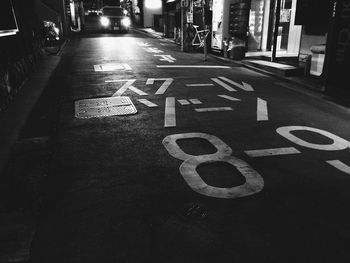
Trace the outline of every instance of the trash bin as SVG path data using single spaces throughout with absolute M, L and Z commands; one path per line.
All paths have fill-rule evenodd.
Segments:
M 228 50 L 229 50 L 230 54 L 230 58 L 234 60 L 240 60 L 244 59 L 245 55 L 245 42 L 243 39 L 237 38 L 232 38 L 232 39 L 230 42 Z

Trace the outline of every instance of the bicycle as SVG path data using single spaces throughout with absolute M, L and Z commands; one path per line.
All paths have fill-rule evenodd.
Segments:
M 194 46 L 198 46 L 196 47 L 199 48 L 204 47 L 205 43 L 206 40 L 210 32 L 210 29 L 198 30 L 199 26 L 195 25 L 192 25 L 195 31 L 195 35 L 191 43 L 193 47 Z

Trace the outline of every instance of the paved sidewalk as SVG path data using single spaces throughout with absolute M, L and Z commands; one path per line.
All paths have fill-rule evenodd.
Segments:
M 26 262 L 30 256 L 30 245 L 36 229 L 36 219 L 39 206 L 32 201 L 37 200 L 41 198 L 37 194 L 39 190 L 36 183 L 40 181 L 39 177 L 43 175 L 45 168 L 43 164 L 47 160 L 48 153 L 47 140 L 44 138 L 31 138 L 26 140 L 20 139 L 20 135 L 26 124 L 31 113 L 43 92 L 47 86 L 50 79 L 60 61 L 61 56 L 47 56 L 38 66 L 34 73 L 26 80 L 19 92 L 13 99 L 6 111 L 0 113 L 0 119 L 0 198 L 0 262 Z

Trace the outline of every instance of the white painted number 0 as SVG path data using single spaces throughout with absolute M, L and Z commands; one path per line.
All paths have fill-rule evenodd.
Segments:
M 260 174 L 253 169 L 249 164 L 244 161 L 232 156 L 232 149 L 225 143 L 217 137 L 212 135 L 201 133 L 185 133 L 183 134 L 178 134 L 170 135 L 164 138 L 163 143 L 169 154 L 176 158 L 184 161 L 179 168 L 181 174 L 189 186 L 196 192 L 207 196 L 219 198 L 237 198 L 255 194 L 261 191 L 264 186 L 264 181 Z M 237 169 L 245 178 L 246 182 L 242 185 L 229 188 L 222 188 L 210 186 L 204 182 L 196 170 L 199 165 L 205 163 L 212 163 L 215 162 L 225 162 L 237 168 Z M 211 143 L 217 150 L 216 153 L 203 155 L 191 155 L 184 152 L 177 143 L 177 140 L 182 139 L 190 139 L 193 138 L 199 138 L 204 139 Z

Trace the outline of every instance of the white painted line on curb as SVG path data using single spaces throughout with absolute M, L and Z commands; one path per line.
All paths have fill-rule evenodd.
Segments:
M 164 127 L 175 127 L 176 125 L 176 120 L 175 103 L 175 98 L 173 97 L 168 97 L 166 98 L 165 107 L 165 112 L 164 123 Z
M 153 107 L 157 107 L 159 106 L 154 103 L 146 99 L 138 99 L 139 102 L 151 108 Z
M 253 150 L 245 151 L 245 153 L 249 156 L 253 158 L 258 157 L 272 156 L 285 155 L 294 154 L 298 154 L 302 153 L 295 148 L 293 147 L 287 147 L 285 148 L 277 148 L 269 149 Z
M 211 78 L 212 82 L 213 81 L 227 90 L 231 92 L 233 91 L 237 91 L 236 90 L 222 81 L 217 78 Z
M 210 112 L 225 111 L 232 111 L 234 110 L 230 107 L 211 107 L 209 108 L 196 108 L 195 111 L 198 112 Z
M 219 97 L 232 101 L 241 101 L 241 100 L 231 96 L 225 95 L 218 95 Z
M 349 166 L 345 164 L 339 160 L 329 160 L 325 162 L 327 162 L 327 163 L 341 171 L 350 175 L 350 166 Z
M 198 104 L 202 104 L 202 102 L 200 100 L 196 99 L 189 99 L 189 101 L 193 104 L 197 105 Z
M 259 98 L 257 98 L 257 121 L 267 121 L 269 120 L 268 113 L 267 103 L 266 101 Z
M 189 105 L 190 103 L 188 100 L 184 99 L 179 99 L 181 100 L 176 100 L 182 105 Z

